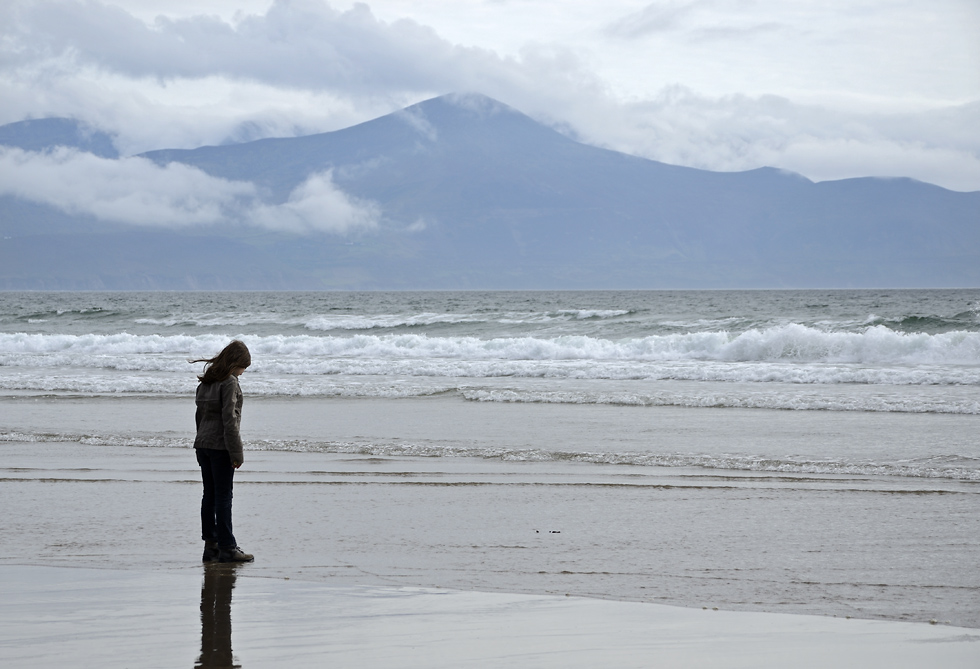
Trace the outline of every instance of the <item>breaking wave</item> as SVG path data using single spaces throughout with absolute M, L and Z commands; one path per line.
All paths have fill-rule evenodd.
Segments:
M 424 334 L 357 334 L 346 336 L 283 335 L 259 336 L 240 335 L 258 358 L 284 356 L 301 357 L 311 360 L 338 358 L 505 360 L 551 361 L 562 360 L 639 361 L 787 362 L 862 365 L 980 365 L 980 333 L 959 331 L 936 334 L 897 332 L 879 325 L 860 332 L 827 332 L 797 324 L 763 329 L 753 329 L 737 334 L 722 331 L 655 335 L 617 340 L 582 335 L 480 338 L 471 336 L 437 337 Z M 18 364 L 19 358 L 30 364 L 28 357 L 63 353 L 108 356 L 143 354 L 201 356 L 225 345 L 229 337 L 222 335 L 46 334 L 0 333 L 0 364 Z

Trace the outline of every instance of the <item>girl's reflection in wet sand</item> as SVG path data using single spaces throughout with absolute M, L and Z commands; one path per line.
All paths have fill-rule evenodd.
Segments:
M 241 665 L 234 663 L 232 647 L 231 604 L 236 578 L 236 564 L 209 563 L 204 566 L 204 575 L 201 593 L 201 652 L 194 669 L 238 669 Z

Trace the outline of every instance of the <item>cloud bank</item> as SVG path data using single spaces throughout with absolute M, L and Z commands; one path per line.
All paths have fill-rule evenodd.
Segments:
M 234 25 L 212 16 L 202 15 L 179 19 L 159 18 L 150 26 L 120 8 L 95 2 L 48 1 L 13 4 L 6 13 L 7 26 L 1 63 L 8 68 L 52 59 L 66 68 L 92 66 L 134 78 L 150 77 L 162 80 L 219 76 L 258 81 L 277 87 L 336 88 L 355 94 L 387 94 L 394 91 L 459 88 L 477 78 L 514 77 L 515 68 L 488 50 L 456 46 L 439 37 L 433 30 L 408 19 L 385 24 L 373 15 L 367 5 L 359 4 L 342 13 L 317 0 L 276 1 L 264 15 L 245 16 Z
M 346 234 L 375 229 L 380 218 L 380 209 L 374 204 L 352 199 L 335 186 L 329 172 L 314 174 L 296 188 L 284 203 L 272 204 L 262 201 L 254 184 L 213 177 L 198 169 L 177 163 L 159 166 L 147 159 L 135 157 L 113 160 L 65 148 L 43 153 L 0 147 L 0 195 L 14 196 L 54 207 L 71 215 L 89 216 L 100 220 L 137 226 L 176 228 L 222 224 L 242 225 L 277 231 L 303 234 L 315 232 Z
M 868 21 L 906 39 L 915 32 L 905 23 L 933 16 L 913 3 L 863 0 L 847 11 L 802 0 L 792 3 L 703 0 L 656 2 L 594 23 L 588 48 L 555 39 L 530 39 L 512 53 L 450 40 L 420 20 L 405 17 L 383 20 L 365 3 L 342 11 L 321 0 L 276 0 L 263 11 L 226 18 L 205 13 L 143 20 L 119 3 L 50 0 L 11 1 L 0 9 L 0 123 L 48 115 L 73 115 L 116 134 L 123 153 L 336 130 L 451 91 L 477 91 L 496 98 L 583 141 L 666 162 L 715 170 L 746 170 L 768 165 L 793 170 L 817 180 L 862 176 L 909 176 L 959 190 L 980 190 L 980 98 L 949 102 L 941 97 L 897 99 L 852 93 L 862 76 L 871 90 L 883 54 L 861 51 Z M 828 58 L 840 49 L 845 61 L 797 72 L 800 95 L 708 94 L 685 82 L 667 83 L 673 71 L 690 72 L 694 61 L 704 61 L 705 77 L 723 78 L 737 68 L 741 76 L 768 81 L 784 54 L 773 53 L 775 37 L 811 46 L 826 43 Z M 600 50 L 656 55 L 623 60 L 624 68 L 664 82 L 657 92 L 625 91 L 604 74 Z M 970 54 L 918 63 L 918 50 L 906 57 L 896 51 L 893 80 L 928 81 L 935 63 L 969 62 Z M 933 15 L 980 16 L 959 0 L 941 0 Z M 850 82 L 852 92 L 838 99 L 831 87 L 835 71 Z M 527 11 L 560 13 L 565 5 L 537 1 L 525 4 Z M 482 11 L 518 11 L 509 4 L 480 5 Z M 962 35 L 948 34 L 949 49 L 961 49 Z M 577 12 L 598 11 L 588 3 L 572 2 Z M 464 15 L 472 6 L 462 2 L 455 11 Z M 962 90 L 977 93 L 973 79 Z M 378 1 L 390 13 L 396 4 Z M 979 45 L 974 58 L 980 72 Z
M 654 99 L 609 109 L 609 118 L 620 118 L 601 133 L 588 115 L 573 123 L 582 133 L 585 141 L 675 164 L 720 171 L 738 171 L 769 165 L 798 172 L 816 181 L 866 176 L 909 177 L 963 191 L 980 190 L 980 135 L 972 129 L 980 127 L 980 102 L 933 110 L 905 113 L 887 113 L 858 110 L 835 110 L 814 104 L 799 104 L 778 96 L 709 98 L 679 86 L 664 91 Z

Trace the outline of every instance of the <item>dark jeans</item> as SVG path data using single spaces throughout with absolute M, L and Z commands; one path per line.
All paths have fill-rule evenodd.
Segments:
M 217 541 L 220 548 L 231 548 L 237 546 L 232 527 L 233 476 L 235 471 L 228 452 L 224 450 L 200 448 L 196 450 L 197 460 L 202 470 L 203 492 L 201 509 L 202 537 L 203 541 Z

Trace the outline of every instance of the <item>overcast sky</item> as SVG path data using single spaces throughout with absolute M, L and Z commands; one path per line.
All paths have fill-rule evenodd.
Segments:
M 470 91 L 488 94 L 585 142 L 671 163 L 717 170 L 744 170 L 766 165 L 793 170 L 815 180 L 863 176 L 909 176 L 957 190 L 980 190 L 980 0 L 379 0 L 366 3 L 314 0 L 111 0 L 78 2 L 5 0 L 0 7 L 0 123 L 47 116 L 74 116 L 115 134 L 124 155 L 153 149 L 336 130 L 445 92 Z M 327 174 L 296 197 L 334 197 Z

